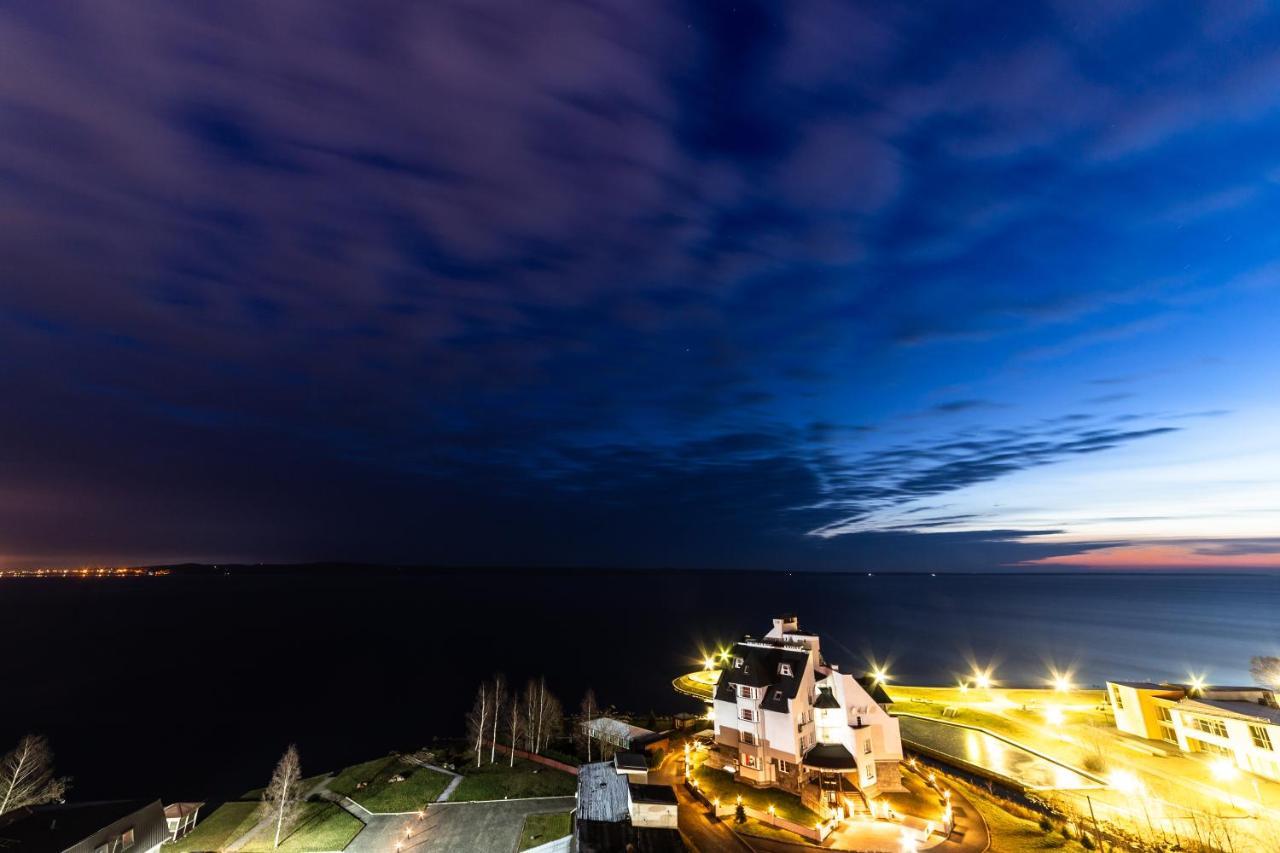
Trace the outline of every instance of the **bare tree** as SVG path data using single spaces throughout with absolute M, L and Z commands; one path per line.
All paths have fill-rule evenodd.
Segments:
M 282 835 L 286 837 L 299 816 L 302 799 L 300 761 L 296 745 L 290 744 L 275 768 L 270 783 L 263 793 L 263 801 L 269 816 L 275 821 L 275 830 L 273 847 L 279 847 Z
M 500 673 L 494 676 L 493 685 L 493 710 L 492 733 L 490 744 L 490 764 L 494 763 L 496 754 L 496 745 L 499 723 L 506 699 L 505 695 L 506 685 L 504 676 Z
M 1280 689 L 1280 657 L 1268 656 L 1256 656 L 1251 659 L 1250 673 L 1258 684 L 1274 688 Z
M 563 724 L 564 715 L 562 706 L 557 697 L 548 692 L 540 719 L 540 731 L 541 743 L 538 751 L 544 750 L 548 747 L 552 739 L 560 730 Z
M 526 723 L 524 733 L 525 749 L 530 752 L 537 753 L 537 735 L 538 684 L 533 678 L 527 682 L 524 693 L 519 703 L 524 707 Z
M 524 734 L 526 727 L 526 722 L 520 701 L 513 700 L 509 704 L 505 714 L 505 724 L 507 732 L 510 738 L 511 748 L 509 752 L 509 766 L 513 767 L 519 738 Z
M 482 750 L 487 730 L 487 725 L 492 695 L 486 682 L 482 682 L 478 690 L 472 710 L 468 713 L 467 718 L 468 733 L 472 740 L 476 756 L 476 766 L 479 767 L 481 763 Z
M 597 701 L 593 690 L 588 688 L 580 704 L 581 726 L 586 745 L 588 763 L 592 760 L 592 722 L 598 714 L 599 710 Z
M 0 760 L 0 814 L 25 807 L 61 800 L 69 787 L 69 778 L 53 776 L 53 754 L 45 737 L 41 735 L 28 734 L 21 739 L 15 748 Z

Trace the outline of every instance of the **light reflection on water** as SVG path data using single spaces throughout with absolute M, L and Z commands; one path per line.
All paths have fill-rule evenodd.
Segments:
M 1075 789 L 1097 787 L 1095 782 L 1065 767 L 1056 764 L 986 733 L 955 725 L 912 717 L 903 716 L 899 718 L 903 738 L 936 751 L 984 768 L 1033 788 Z

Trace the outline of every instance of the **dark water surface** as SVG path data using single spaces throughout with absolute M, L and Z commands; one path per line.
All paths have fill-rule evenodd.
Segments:
M 478 680 L 498 670 L 517 682 L 542 673 L 569 708 L 590 685 L 605 703 L 639 711 L 694 709 L 698 705 L 671 692 L 670 678 L 695 665 L 698 651 L 747 633 L 763 634 L 775 612 L 796 611 L 804 627 L 822 632 L 827 659 L 853 669 L 887 659 L 894 678 L 909 683 L 950 683 L 974 661 L 994 664 L 1001 683 L 1039 684 L 1048 665 L 1074 666 L 1079 684 L 1114 678 L 1182 678 L 1190 671 L 1206 673 L 1211 683 L 1247 682 L 1250 655 L 1280 653 L 1280 575 L 938 576 L 757 574 L 476 572 L 375 576 L 354 571 L 340 574 L 170 577 L 121 580 L 7 580 L 0 583 L 0 643 L 5 660 L 0 690 L 0 752 L 30 729 L 50 736 L 61 771 L 74 775 L 76 799 L 128 796 L 218 797 L 262 785 L 287 742 L 297 741 L 308 774 L 460 732 Z

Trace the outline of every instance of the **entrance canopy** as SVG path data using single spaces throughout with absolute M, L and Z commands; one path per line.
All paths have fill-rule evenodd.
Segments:
M 858 768 L 856 760 L 852 754 L 841 744 L 816 744 L 803 755 L 802 766 L 808 769 L 826 772 L 856 772 Z

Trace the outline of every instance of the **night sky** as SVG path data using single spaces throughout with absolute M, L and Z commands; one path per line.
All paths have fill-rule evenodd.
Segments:
M 1280 16 L 1262 3 L 1093 2 L 958 4 L 564 2 L 31 2 L 0 5 L 0 564 L 19 566 L 238 560 L 927 571 L 1088 567 L 1280 567 Z

